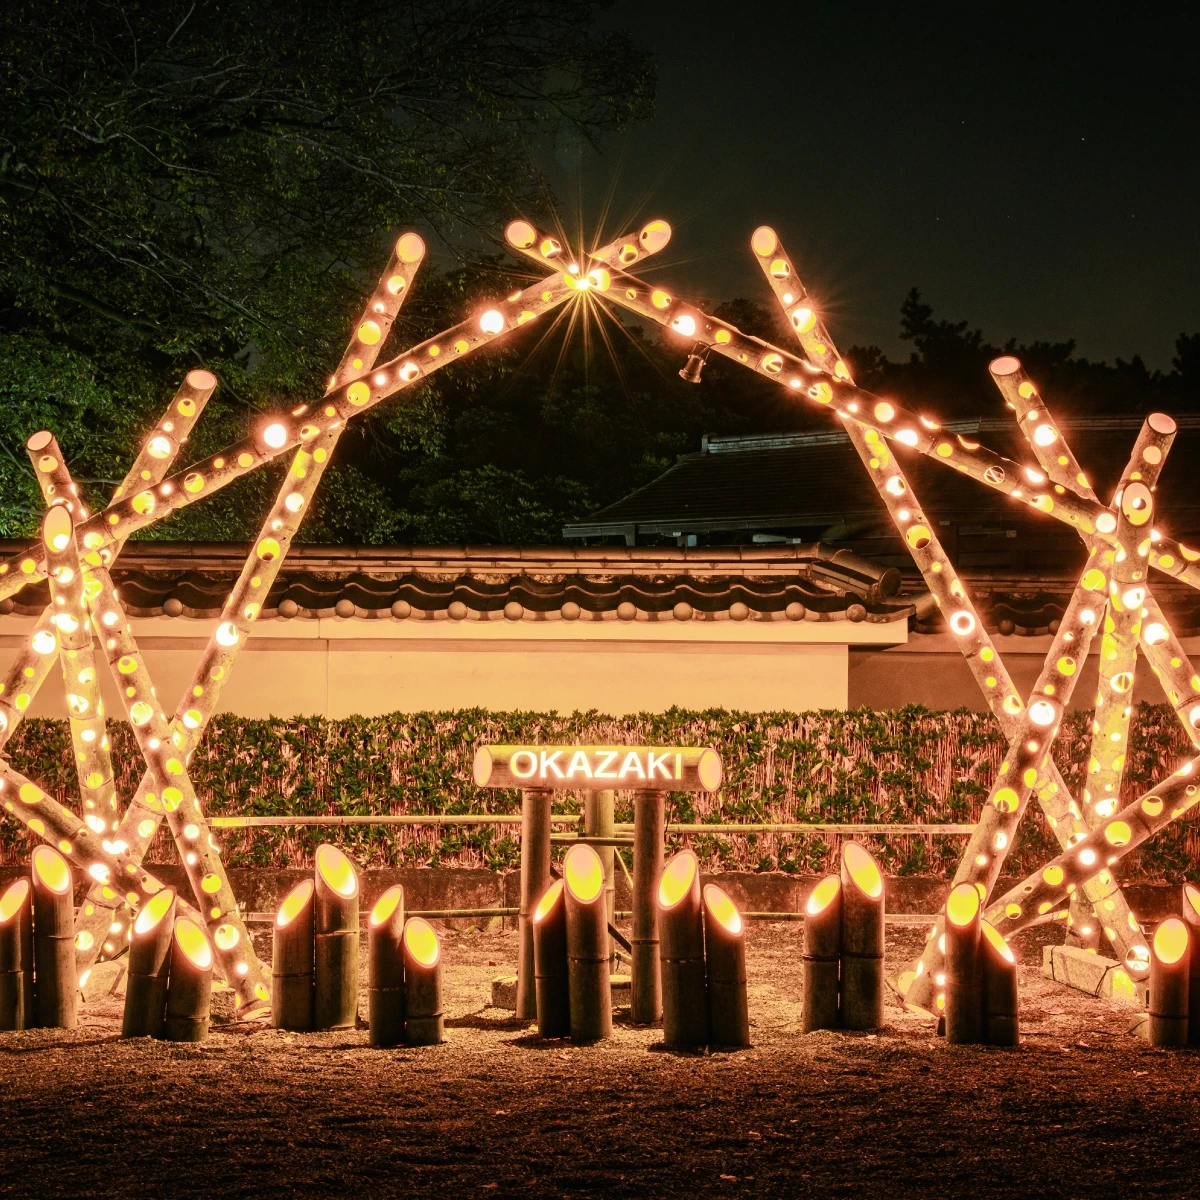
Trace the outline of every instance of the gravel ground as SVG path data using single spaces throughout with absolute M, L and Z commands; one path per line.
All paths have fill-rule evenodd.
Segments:
M 500 1195 L 504 1196 L 1067 1196 L 1196 1194 L 1200 1130 L 1197 1052 L 1157 1052 L 1127 1033 L 1131 1013 L 1041 979 L 1039 929 L 1016 941 L 1022 960 L 1022 1046 L 1016 1050 L 950 1046 L 889 998 L 888 1026 L 876 1034 L 800 1033 L 799 926 L 751 924 L 748 945 L 753 1049 L 733 1053 L 679 1054 L 659 1050 L 660 1030 L 632 1028 L 619 1010 L 612 1040 L 588 1047 L 539 1040 L 527 1026 L 488 1006 L 491 979 L 515 962 L 515 934 L 468 930 L 444 935 L 447 1045 L 425 1049 L 371 1051 L 365 1030 L 296 1036 L 255 1023 L 218 1025 L 203 1047 L 119 1040 L 120 1002 L 84 1007 L 79 1030 L 0 1034 L 0 1195 L 39 1197 Z M 894 965 L 919 948 L 921 930 L 892 926 L 887 954 Z

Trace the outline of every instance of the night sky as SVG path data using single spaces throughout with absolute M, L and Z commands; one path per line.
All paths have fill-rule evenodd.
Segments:
M 640 217 L 664 216 L 676 230 L 662 275 L 697 300 L 769 296 L 747 247 L 756 224 L 775 224 L 842 345 L 874 342 L 894 356 L 908 353 L 898 336 L 899 306 L 909 287 L 918 285 L 939 318 L 968 319 L 992 340 L 1076 340 L 1080 355 L 1111 360 L 1141 354 L 1150 367 L 1169 370 L 1176 335 L 1200 331 L 1199 20 L 1130 8 L 1041 5 L 1040 9 L 995 8 L 990 20 L 956 7 L 954 17 L 938 17 L 911 5 L 892 8 L 757 4 L 696 5 L 618 0 L 603 21 L 630 29 L 656 55 L 659 72 L 658 115 L 595 152 L 562 143 L 544 155 L 569 229 L 581 210 L 590 229 L 608 206 L 607 233 Z

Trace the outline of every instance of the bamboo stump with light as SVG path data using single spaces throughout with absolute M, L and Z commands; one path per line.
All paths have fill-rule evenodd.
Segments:
M 989 1045 L 1011 1047 L 1019 1046 L 1018 985 L 1016 961 L 1011 948 L 990 922 L 981 921 L 981 952 L 983 968 L 983 994 L 984 1004 L 983 1027 L 984 1039 Z
M 841 909 L 841 880 L 839 875 L 828 875 L 818 883 L 806 900 L 802 965 L 802 1030 L 806 1033 L 821 1029 L 834 1029 L 840 1024 Z
M 34 982 L 32 892 L 30 879 L 18 879 L 6 889 L 0 899 L 0 1031 L 22 1030 L 30 1027 L 34 1019 Z
M 174 926 L 163 1033 L 166 1041 L 197 1043 L 207 1040 L 209 1033 L 214 955 L 211 943 L 200 925 L 186 917 L 179 917 Z
M 405 988 L 405 1039 L 407 1044 L 419 1046 L 440 1044 L 445 1041 L 442 993 L 440 943 L 432 926 L 422 918 L 412 917 L 406 923 L 402 939 Z
M 1156 930 L 1151 943 L 1151 965 L 1149 979 L 1149 1041 L 1152 1046 L 1168 1048 L 1187 1046 L 1189 1039 L 1189 986 L 1191 938 L 1187 924 L 1179 918 L 1172 917 L 1163 921 Z
M 68 861 L 50 845 L 41 845 L 34 850 L 31 861 L 35 982 L 34 986 L 36 1022 L 38 1026 L 48 1028 L 75 1028 L 77 1024 L 77 1005 L 78 989 L 75 969 L 74 936 L 73 877 Z
M 275 1027 L 293 1031 L 310 1031 L 314 1026 L 314 949 L 315 927 L 314 903 L 315 881 L 307 878 L 290 891 L 281 904 L 272 927 L 272 1021 Z
M 945 1037 L 949 1044 L 978 1044 L 984 1041 L 984 1002 L 983 959 L 981 949 L 981 898 L 974 884 L 962 883 L 952 889 L 946 903 L 945 937 Z
M 599 857 L 590 845 L 580 844 L 571 847 L 564 858 L 563 871 L 571 1039 L 577 1043 L 610 1038 L 612 1031 L 611 990 L 603 869 Z
M 740 913 L 730 897 L 715 883 L 703 887 L 704 932 L 710 1042 L 719 1045 L 741 1047 L 749 1046 L 748 985 L 746 965 L 745 926 Z
M 359 905 L 360 885 L 357 871 L 347 856 L 335 846 L 325 843 L 317 848 L 315 859 L 314 1029 L 354 1028 L 357 1018 L 359 979 Z
M 125 1038 L 140 1037 L 159 1037 L 163 1031 L 175 920 L 176 897 L 173 889 L 165 888 L 151 898 L 142 908 L 134 922 L 129 950 L 121 1037 Z
M 1188 1045 L 1200 1045 L 1200 889 L 1186 883 L 1182 887 L 1182 906 L 1183 916 L 1189 932 Z M 0 901 L 0 915 L 3 910 L 3 901 Z
M 885 902 L 882 873 L 872 856 L 857 843 L 849 842 L 843 846 L 841 869 L 842 946 L 840 1000 L 841 1022 L 844 1028 L 858 1030 L 880 1028 L 883 1024 L 884 990 L 883 974 Z
M 550 883 L 551 842 L 550 835 L 552 791 L 544 789 L 522 789 L 522 804 L 520 887 L 518 927 L 519 932 L 516 1013 L 517 1019 L 530 1020 L 537 1017 L 532 915 L 539 898 Z
M 704 946 L 704 930 L 698 862 L 693 852 L 686 849 L 676 854 L 664 867 L 657 895 L 661 944 L 662 995 L 664 1041 L 668 1047 L 693 1047 L 707 1045 L 710 1034 Z
M 403 887 L 395 884 L 385 891 L 373 907 L 368 922 L 368 1001 L 369 1041 L 372 1046 L 389 1047 L 402 1044 L 405 1040 L 405 996 L 403 934 L 405 920 Z
M 540 899 L 533 915 L 534 951 L 538 1032 L 542 1038 L 560 1038 L 569 1036 L 571 1031 L 569 974 L 568 965 L 565 886 L 562 879 L 551 883 Z

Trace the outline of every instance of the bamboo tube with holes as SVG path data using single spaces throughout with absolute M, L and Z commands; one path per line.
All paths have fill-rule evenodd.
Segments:
M 664 1042 L 668 1047 L 691 1047 L 707 1045 L 710 1035 L 704 952 L 704 934 L 699 865 L 693 851 L 685 849 L 673 856 L 663 869 L 657 893 L 661 952 L 662 1003 Z
M 1200 748 L 1200 677 L 1153 596 L 1148 591 L 1143 604 L 1144 612 L 1139 645 L 1159 681 L 1183 728 L 1194 745 Z
M 31 884 L 29 879 L 18 879 L 0 895 L 0 1031 L 22 1030 L 31 1026 L 34 1020 L 34 970 Z
M 1017 965 L 1011 948 L 990 922 L 981 921 L 980 949 L 983 973 L 983 1025 L 984 1041 L 991 1045 L 1012 1047 L 1019 1045 L 1018 992 Z
M 281 903 L 272 926 L 272 1021 L 275 1027 L 293 1031 L 308 1031 L 314 1028 L 314 950 L 315 928 L 314 900 L 315 884 L 314 879 L 305 879 L 291 890 Z
M 841 1024 L 844 1028 L 857 1030 L 879 1028 L 883 1023 L 884 986 L 883 981 L 885 899 L 882 873 L 872 856 L 856 842 L 847 842 L 843 847 L 841 865 L 841 886 L 842 946 L 840 1001 Z
M 979 892 L 973 884 L 963 883 L 951 889 L 945 908 L 944 1012 L 946 1041 L 951 1044 L 978 1044 L 984 1042 L 983 958 L 981 948 L 981 904 Z
M 1188 1045 L 1200 1045 L 1200 889 L 1186 883 L 1182 887 L 1182 913 L 1189 932 L 1189 960 Z
M 615 791 L 606 789 L 593 792 L 584 792 L 584 836 L 610 839 L 615 837 Z M 615 858 L 616 850 L 614 846 L 597 846 L 597 850 L 604 872 L 607 922 L 611 925 L 615 916 Z M 616 970 L 615 940 L 609 935 L 609 955 L 610 973 Z
M 516 1007 L 516 1018 L 524 1020 L 537 1019 L 532 914 L 538 899 L 550 883 L 550 836 L 552 791 L 547 789 L 523 789 L 522 806 L 519 916 L 518 973 Z
M 745 927 L 738 909 L 724 890 L 713 883 L 703 887 L 704 934 L 710 1041 L 718 1045 L 744 1047 L 750 1044 L 748 1010 Z
M 197 1043 L 207 1040 L 209 1033 L 214 956 L 212 946 L 201 924 L 185 917 L 175 920 L 162 1036 L 167 1041 Z
M 175 924 L 176 895 L 172 889 L 167 888 L 155 895 L 143 906 L 133 924 L 129 948 L 122 1030 L 122 1038 L 160 1036 L 165 1018 L 166 997 L 171 959 L 171 950 Z
M 356 1025 L 359 985 L 359 907 L 360 887 L 358 873 L 350 859 L 337 847 L 327 843 L 318 846 L 315 858 L 315 881 L 314 1028 L 319 1030 L 337 1028 L 352 1028 Z
M 432 926 L 422 918 L 411 917 L 404 926 L 403 941 L 405 984 L 405 1039 L 407 1044 L 420 1046 L 442 1044 L 445 1040 L 441 977 L 442 961 L 440 943 Z
M 1174 1048 L 1187 1045 L 1189 1040 L 1189 1011 L 1190 935 L 1188 926 L 1181 918 L 1171 917 L 1162 922 L 1156 930 L 1151 943 L 1151 963 L 1149 979 L 1149 1041 L 1152 1046 Z
M 591 846 L 581 844 L 570 847 L 564 859 L 563 872 L 571 1039 L 576 1042 L 592 1041 L 610 1037 L 612 1032 L 611 987 L 608 959 L 608 939 L 603 870 L 598 856 Z
M 77 1024 L 77 980 L 74 961 L 73 902 L 73 876 L 67 860 L 50 845 L 39 845 L 33 852 L 31 862 L 36 1025 L 45 1028 L 75 1028 Z
M 655 791 L 639 791 L 634 794 L 634 838 L 631 901 L 631 1021 L 635 1024 L 654 1024 L 662 1015 L 662 995 L 659 914 L 656 894 L 663 867 L 664 845 L 664 795 Z
M 560 879 L 552 882 L 539 899 L 532 918 L 533 931 L 538 1031 L 542 1038 L 563 1038 L 571 1033 L 569 980 L 564 882 Z
M 802 1031 L 807 1033 L 820 1029 L 836 1028 L 840 1022 L 839 1000 L 842 933 L 842 887 L 840 875 L 828 875 L 814 887 L 806 902 L 802 964 Z
M 389 1047 L 403 1044 L 405 1040 L 405 1011 L 403 933 L 405 920 L 403 887 L 394 884 L 382 894 L 372 909 L 368 923 L 368 1003 L 369 1041 L 372 1046 Z

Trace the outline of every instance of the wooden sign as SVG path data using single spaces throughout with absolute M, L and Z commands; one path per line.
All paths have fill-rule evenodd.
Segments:
M 478 787 L 577 790 L 607 790 L 716 791 L 724 778 L 720 755 L 709 747 L 552 746 L 484 746 L 475 751 L 473 779 Z

